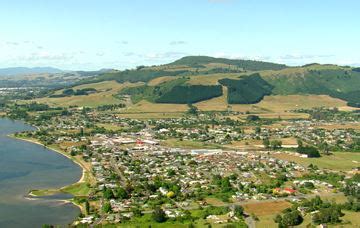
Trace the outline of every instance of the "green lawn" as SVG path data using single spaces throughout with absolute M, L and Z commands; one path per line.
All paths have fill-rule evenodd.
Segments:
M 90 190 L 87 183 L 85 182 L 80 182 L 82 183 L 77 183 L 64 187 L 66 188 L 61 189 L 61 191 L 69 193 L 75 196 L 87 196 L 89 194 Z

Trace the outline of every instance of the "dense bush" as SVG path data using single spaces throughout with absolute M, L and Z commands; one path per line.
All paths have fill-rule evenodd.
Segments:
M 166 93 L 156 100 L 156 102 L 161 103 L 166 103 L 187 104 L 195 103 L 197 102 L 210 99 L 214 97 L 217 97 L 222 95 L 222 87 L 219 85 L 208 86 L 202 85 L 184 85 L 180 86 L 175 86 L 172 90 L 167 93 Z
M 165 82 L 155 86 L 141 85 L 143 86 L 125 88 L 118 94 L 121 95 L 130 95 L 133 103 L 136 103 L 144 99 L 152 102 L 156 102 L 156 100 L 160 98 L 162 95 L 167 93 L 171 91 L 175 86 L 179 86 L 184 84 L 187 80 L 187 79 L 183 77 L 177 79 Z
M 299 153 L 308 155 L 308 157 L 320 157 L 320 154 L 317 148 L 310 146 L 300 146 L 297 148 L 297 152 Z
M 256 103 L 262 100 L 264 96 L 271 94 L 273 88 L 270 84 L 263 80 L 259 74 L 255 74 L 242 78 L 239 80 L 230 79 L 226 79 L 218 80 L 221 84 L 228 87 L 228 103 L 233 104 L 251 104 Z

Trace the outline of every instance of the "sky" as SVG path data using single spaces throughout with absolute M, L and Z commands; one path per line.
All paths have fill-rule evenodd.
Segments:
M 237 59 L 246 59 L 267 61 L 295 65 L 300 65 L 316 62 L 360 66 L 360 12 L 360 1 L 356 0 L 60 0 L 12 0 L 0 2 L 0 68 L 23 66 L 29 67 L 48 66 L 69 70 L 96 70 L 104 68 L 126 69 L 141 65 L 156 65 L 170 62 L 188 55 L 204 55 Z

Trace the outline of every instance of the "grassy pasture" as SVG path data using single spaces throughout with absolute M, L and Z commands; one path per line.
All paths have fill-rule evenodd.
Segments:
M 128 113 L 164 113 L 181 112 L 185 112 L 188 110 L 188 106 L 185 104 L 165 104 L 153 103 L 143 100 L 134 105 L 130 107 L 125 111 Z
M 243 205 L 244 208 L 246 213 L 252 214 L 252 213 L 258 216 L 271 215 L 275 215 L 285 209 L 291 207 L 291 203 L 290 203 L 286 201 L 275 201 L 273 202 L 264 202 L 251 204 L 247 204 Z
M 298 113 L 293 113 L 288 111 L 302 108 L 304 109 L 308 109 L 321 106 L 328 107 L 340 107 L 338 108 L 347 107 L 346 102 L 339 99 L 332 98 L 328 96 L 324 95 L 292 95 L 288 96 L 267 96 L 260 102 L 256 104 L 233 104 L 229 106 L 232 111 L 244 112 L 248 112 L 255 113 L 261 117 L 266 118 L 276 118 L 280 117 L 283 119 L 308 118 L 308 114 Z M 197 103 L 196 105 L 200 110 L 205 111 L 226 111 L 229 107 L 227 103 L 227 91 L 226 87 L 223 87 L 224 96 L 222 96 L 205 101 Z M 241 118 L 246 118 L 246 115 L 242 115 Z
M 171 81 L 179 78 L 180 77 L 172 76 L 162 76 L 164 77 L 160 77 L 153 79 L 147 83 L 150 86 L 155 86 L 165 82 Z
M 121 84 L 114 81 L 106 81 L 98 83 L 88 84 L 74 87 L 73 89 L 94 88 L 99 92 L 92 94 L 80 96 L 76 96 L 53 98 L 47 97 L 45 98 L 35 99 L 36 102 L 41 103 L 45 103 L 51 106 L 65 107 L 72 106 L 77 106 L 84 107 L 82 106 L 91 107 L 95 107 L 106 104 L 118 104 L 124 102 L 114 97 L 119 91 L 126 87 L 131 87 L 140 85 L 143 83 L 125 83 Z M 59 90 L 57 93 L 61 93 Z
M 199 85 L 216 85 L 220 84 L 218 82 L 219 80 L 224 78 L 237 79 L 242 75 L 244 75 L 244 73 L 219 73 L 217 74 L 201 75 L 195 76 L 191 76 L 189 81 L 187 82 L 188 84 Z
M 342 100 L 338 99 L 325 95 L 290 95 L 286 96 L 267 96 L 257 105 L 263 108 L 271 110 L 275 112 L 282 112 L 286 110 L 303 109 L 308 109 L 321 106 L 326 107 L 341 107 L 346 106 L 346 102 Z
M 360 130 L 360 124 L 358 123 L 353 123 L 351 124 L 332 124 L 316 126 L 316 128 L 320 128 L 329 130 L 338 129 L 349 129 Z
M 307 166 L 311 164 L 317 165 L 320 168 L 330 169 L 340 171 L 349 171 L 353 168 L 355 168 L 359 166 L 360 162 L 360 158 L 359 153 L 343 152 L 334 152 L 333 154 L 328 156 L 324 155 L 322 157 L 318 158 L 303 158 L 291 155 L 284 153 L 278 154 L 274 154 L 273 156 L 280 159 L 291 161 L 293 161 L 302 165 Z
M 196 103 L 195 105 L 199 110 L 204 111 L 222 111 L 227 110 L 228 105 L 227 102 L 227 87 L 222 86 L 223 94 L 223 95 L 219 97 L 217 97 L 204 101 Z
M 159 112 L 153 112 L 149 113 L 146 112 L 142 113 L 120 113 L 116 114 L 117 116 L 121 118 L 140 119 L 158 119 L 175 118 L 179 118 L 183 116 L 184 116 L 184 114 L 179 112 L 178 113 L 174 112 L 167 112 L 163 113 Z

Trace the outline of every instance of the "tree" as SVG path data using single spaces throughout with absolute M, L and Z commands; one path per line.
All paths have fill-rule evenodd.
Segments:
M 167 175 L 171 177 L 176 175 L 176 174 L 175 170 L 171 169 L 170 169 L 167 171 Z
M 282 223 L 282 219 L 281 215 L 277 214 L 279 215 L 276 215 L 275 219 L 274 217 L 274 222 L 280 224 Z
M 188 114 L 193 115 L 197 115 L 198 113 L 198 108 L 195 106 L 191 104 L 188 104 L 189 109 L 188 110 Z
M 305 154 L 309 156 L 307 157 L 320 157 L 320 153 L 319 153 L 318 149 L 312 146 L 305 146 L 301 147 L 298 147 L 297 150 L 298 153 Z
M 45 224 L 41 226 L 43 227 L 41 228 L 53 228 L 54 226 L 53 225 Z
M 231 186 L 230 179 L 229 177 L 224 177 L 226 178 L 222 178 L 221 182 L 221 186 L 222 192 L 228 192 L 232 190 Z
M 305 182 L 304 185 L 304 187 L 310 189 L 314 189 L 315 187 L 313 183 L 311 182 Z
M 261 132 L 261 129 L 258 125 L 255 129 L 255 133 L 258 134 L 262 133 Z
M 114 196 L 113 191 L 109 188 L 104 188 L 103 193 L 104 198 L 109 200 L 110 199 L 114 198 Z
M 131 210 L 133 213 L 135 217 L 141 217 L 143 214 L 141 210 L 137 205 L 135 208 L 134 206 Z
M 303 219 L 299 211 L 295 210 L 293 211 L 285 213 L 282 217 L 281 224 L 284 227 L 294 226 L 298 225 L 302 223 Z
M 278 149 L 280 149 L 282 146 L 282 141 L 280 140 L 274 140 L 270 142 L 270 145 L 273 150 Z
M 303 147 L 303 141 L 301 139 L 297 139 L 298 148 Z
M 313 217 L 313 222 L 317 224 L 326 223 L 336 223 L 340 222 L 340 216 L 341 218 L 344 214 L 341 211 L 341 210 L 340 206 L 335 205 L 331 205 L 331 207 L 327 208 L 321 208 L 318 213 L 316 213 Z
M 236 205 L 235 204 L 234 211 L 234 212 L 237 217 L 241 217 L 242 216 L 244 212 L 244 208 L 242 206 Z
M 102 208 L 102 209 L 105 213 L 109 213 L 111 210 L 111 204 L 109 202 L 105 202 Z
M 159 223 L 165 222 L 167 219 L 164 211 L 160 207 L 156 207 L 153 212 L 152 215 L 153 220 Z
M 127 199 L 129 196 L 125 189 L 121 187 L 119 187 L 115 190 L 115 194 L 116 198 L 121 199 Z
M 267 138 L 263 140 L 263 144 L 265 148 L 270 148 L 270 143 L 269 138 L 268 140 Z
M 256 121 L 260 120 L 260 117 L 256 115 L 248 115 L 246 119 L 249 121 Z
M 85 209 L 87 214 L 90 214 L 90 205 L 88 201 L 86 199 L 85 204 Z

